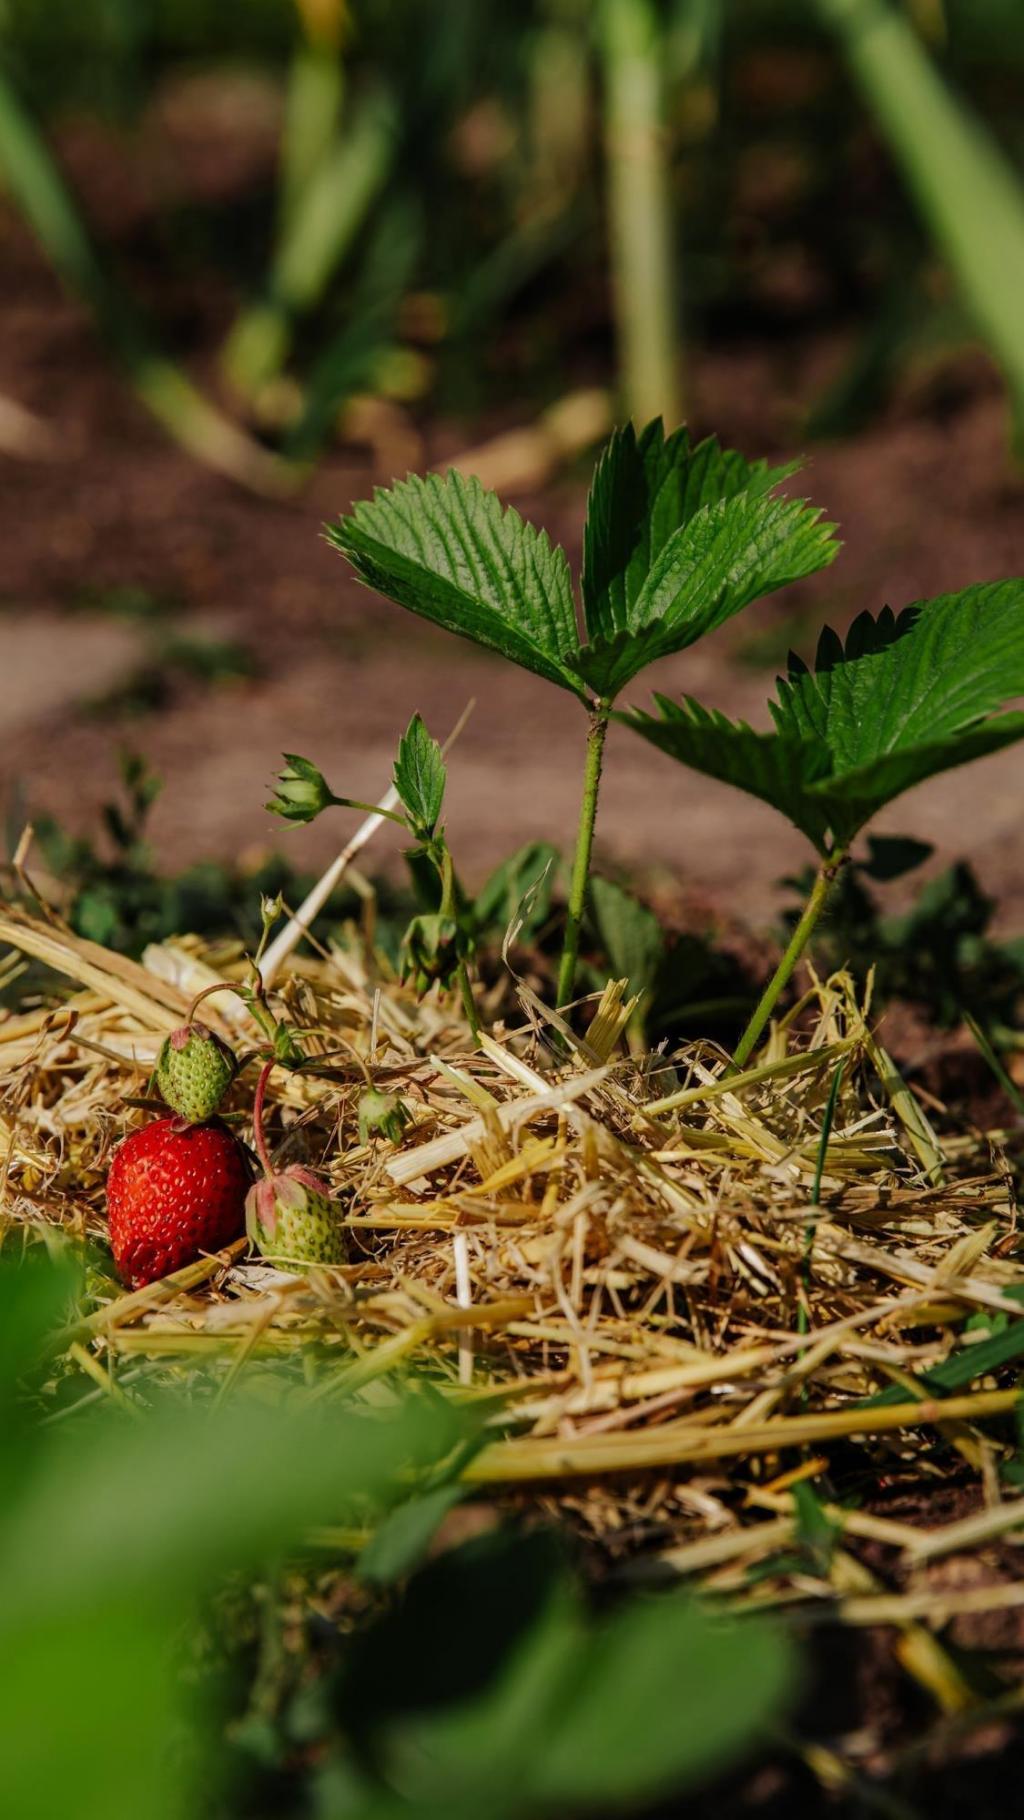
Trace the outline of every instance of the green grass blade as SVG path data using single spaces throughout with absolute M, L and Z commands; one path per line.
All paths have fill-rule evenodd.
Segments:
M 910 23 L 897 8 L 872 0 L 818 0 L 819 10 L 840 37 L 851 68 L 886 135 L 894 155 L 939 246 L 955 274 L 975 320 L 1003 368 L 1020 406 L 1024 406 L 1024 323 L 1019 302 L 1024 291 L 1024 191 L 1014 170 L 980 120 L 948 90 Z
M 659 413 L 675 424 L 681 415 L 679 300 L 677 294 L 677 256 L 671 186 L 665 75 L 665 40 L 658 7 L 649 0 L 603 0 L 598 10 L 600 43 L 603 50 L 608 197 L 613 281 L 621 388 L 629 415 L 642 422 Z

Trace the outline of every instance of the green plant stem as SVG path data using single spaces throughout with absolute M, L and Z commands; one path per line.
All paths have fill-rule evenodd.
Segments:
M 820 866 L 806 906 L 781 959 L 762 995 L 733 1055 L 732 1066 L 741 1069 L 750 1057 L 770 1017 L 781 994 L 792 975 L 818 922 L 837 874 L 846 859 L 846 852 L 839 851 L 829 856 Z
M 820 1207 L 822 1181 L 827 1161 L 827 1153 L 838 1105 L 839 1096 L 848 1058 L 844 1056 L 839 1062 L 833 1075 L 823 1121 L 809 1206 L 816 1210 Z M 813 1217 L 805 1225 L 803 1238 L 802 1275 L 804 1297 L 799 1306 L 797 1318 L 798 1331 L 803 1335 L 807 1333 L 811 1272 L 816 1225 Z M 807 1389 L 805 1381 L 802 1396 L 806 1403 Z
M 457 967 L 457 977 L 463 1006 L 475 1044 L 480 1042 L 480 1026 L 466 963 L 464 959 L 460 957 Z
M 266 1143 L 263 1127 L 263 1110 L 268 1082 L 274 1063 L 266 1063 L 261 1070 L 258 1080 L 254 1099 L 253 1116 L 254 1141 L 258 1156 L 268 1179 L 273 1176 L 273 1166 Z
M 1019 301 L 1024 280 L 1024 207 L 1019 174 L 984 120 L 952 91 L 904 10 L 876 0 L 817 0 L 817 11 L 838 36 L 852 71 L 888 140 L 893 156 L 979 327 L 1007 376 L 1019 412 L 1024 409 L 1024 338 Z M 941 27 L 941 13 L 932 5 L 928 10 Z
M 570 888 L 563 950 L 558 974 L 556 1004 L 560 1009 L 571 1000 L 574 992 L 582 919 L 585 908 L 609 711 L 607 704 L 602 703 L 592 712 L 588 737 L 582 801 Z
M 439 870 L 442 884 L 442 895 L 439 914 L 457 923 L 457 899 L 454 866 L 450 851 L 442 839 L 438 853 L 436 842 L 431 850 L 433 859 Z M 460 955 L 457 962 L 456 974 L 462 1003 L 475 1043 L 479 1043 L 480 1027 L 467 966 L 464 956 Z
M 391 171 L 397 150 L 399 115 L 389 94 L 369 94 L 352 117 L 346 132 L 321 159 L 289 217 L 268 277 L 266 294 L 243 311 L 230 332 L 222 357 L 228 380 L 244 394 L 251 395 L 279 373 L 287 360 L 298 319 L 318 304 L 337 269 L 357 239 L 373 203 Z
M 333 147 L 340 120 L 344 91 L 344 68 L 338 44 L 329 40 L 313 40 L 304 35 L 294 50 L 288 74 L 280 149 L 279 204 L 281 226 L 284 231 L 291 225 L 309 187 Z
M 87 227 L 74 192 L 69 188 L 44 136 L 5 70 L 0 66 L 0 184 L 24 217 L 63 283 L 83 301 L 139 399 L 170 435 L 198 460 L 259 493 L 283 495 L 300 483 L 302 471 L 261 447 L 215 405 L 175 363 L 160 353 L 131 299 L 111 277 Z

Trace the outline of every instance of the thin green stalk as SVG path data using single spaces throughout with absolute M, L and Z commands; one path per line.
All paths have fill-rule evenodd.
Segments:
M 273 1176 L 273 1165 L 266 1143 L 263 1125 L 263 1111 L 268 1081 L 274 1065 L 271 1061 L 262 1067 L 258 1080 L 254 1099 L 253 1114 L 254 1141 L 258 1156 L 268 1180 Z
M 557 983 L 556 1005 L 560 1009 L 571 1000 L 574 993 L 582 918 L 585 908 L 605 742 L 610 711 L 603 702 L 592 712 L 588 737 L 583 793 L 568 904 L 564 942 Z
M 660 415 L 672 426 L 681 418 L 674 229 L 667 149 L 667 127 L 664 88 L 665 39 L 657 8 L 648 0 L 603 0 L 602 16 L 609 227 L 621 388 L 629 413 L 638 424 Z
M 834 1072 L 822 1125 L 810 1202 L 811 1207 L 816 1209 L 820 1207 L 821 1188 L 827 1157 L 827 1152 L 835 1119 L 839 1094 L 848 1059 L 844 1055 Z M 802 1334 L 807 1333 L 808 1321 L 807 1303 L 809 1299 L 810 1277 L 816 1222 L 812 1219 L 805 1224 L 803 1241 L 802 1274 L 805 1295 L 798 1310 L 798 1331 Z M 806 1401 L 806 1382 L 803 1395 Z
M 444 918 L 457 922 L 457 899 L 454 866 L 451 854 L 446 844 L 442 844 L 439 855 L 435 848 L 433 855 L 435 863 L 439 868 L 442 886 L 442 896 L 439 913 Z M 467 966 L 464 956 L 459 955 L 456 972 L 462 1004 L 475 1042 L 479 1043 L 480 1027 Z
M 463 1008 L 475 1043 L 480 1043 L 480 1026 L 465 959 L 460 957 L 457 969 L 457 976 Z
M 846 859 L 846 853 L 841 851 L 829 856 L 820 866 L 808 902 L 779 963 L 767 985 L 733 1055 L 732 1066 L 741 1069 L 748 1060 L 769 1020 L 779 998 L 795 969 L 819 920 L 836 876 Z

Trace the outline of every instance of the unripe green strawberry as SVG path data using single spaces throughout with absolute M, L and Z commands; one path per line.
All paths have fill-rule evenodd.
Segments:
M 266 1259 L 286 1268 L 343 1263 L 347 1254 L 339 1208 L 331 1201 L 320 1178 L 300 1166 L 292 1165 L 257 1182 L 250 1190 L 246 1200 L 246 1228 L 251 1241 Z
M 171 1108 L 190 1123 L 201 1123 L 215 1114 L 238 1069 L 232 1050 L 204 1025 L 192 1022 L 174 1031 L 161 1046 L 156 1069 L 156 1080 L 161 1095 Z
M 371 1136 L 378 1133 L 397 1145 L 410 1118 L 409 1111 L 397 1094 L 391 1094 L 369 1087 L 360 1097 L 358 1104 L 358 1130 L 360 1143 L 366 1144 Z

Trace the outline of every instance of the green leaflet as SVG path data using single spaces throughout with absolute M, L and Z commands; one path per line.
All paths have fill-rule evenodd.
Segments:
M 636 711 L 621 717 L 654 744 L 696 770 L 730 783 L 776 806 L 823 852 L 846 846 L 879 809 L 917 783 L 1024 738 L 1024 713 L 991 714 L 1006 700 L 1024 692 L 1024 579 L 977 586 L 910 607 L 897 618 L 888 608 L 876 619 L 865 613 L 853 625 L 845 644 L 829 629 L 821 636 L 814 673 L 794 659 L 771 707 L 776 733 L 762 734 L 689 701 L 677 705 L 659 696 L 657 716 Z
M 816 787 L 814 793 L 827 808 L 835 842 L 844 847 L 877 811 L 919 782 L 994 752 L 1024 738 L 1024 713 L 1003 713 L 938 741 L 884 755 Z
M 446 784 L 446 769 L 439 744 L 428 732 L 420 716 L 415 714 L 400 742 L 394 770 L 394 786 L 418 838 L 430 838 L 434 833 L 440 815 Z
M 829 564 L 838 552 L 832 526 L 822 521 L 818 510 L 801 501 L 781 500 L 746 492 L 705 505 L 665 542 L 634 599 L 625 607 L 625 623 L 610 638 L 598 637 L 569 662 L 604 699 L 612 699 L 638 672 L 659 657 L 686 648 L 754 600 Z
M 771 470 L 764 460 L 751 464 L 735 451 L 723 450 L 713 436 L 694 447 L 685 428 L 666 438 L 661 421 L 656 419 L 638 435 L 631 424 L 615 431 L 598 461 L 587 502 L 582 582 L 586 626 L 591 639 L 609 639 L 633 625 L 629 612 L 666 543 L 705 506 L 744 492 L 763 495 L 793 473 L 796 464 Z
M 791 660 L 789 677 L 781 680 L 772 713 L 779 730 L 825 740 L 833 754 L 835 769 L 845 771 L 884 754 L 939 741 L 1024 691 L 1024 580 L 1014 579 L 972 586 L 961 592 L 913 604 L 897 617 L 887 607 L 876 619 L 864 612 L 854 621 L 844 644 L 830 628 L 821 634 L 813 673 L 797 660 Z
M 360 502 L 350 516 L 327 528 L 329 540 L 347 556 L 365 583 L 428 620 L 499 653 L 575 693 L 583 694 L 579 679 L 570 674 L 563 660 L 578 648 L 576 614 L 568 562 L 563 550 L 474 480 L 449 472 L 446 476 L 410 477 L 389 489 L 377 489 L 372 500 Z
M 445 1814 L 500 1816 L 505 1820 L 611 1810 L 634 1813 L 670 1791 L 691 1788 L 761 1735 L 785 1709 L 794 1691 L 794 1661 L 784 1633 L 754 1617 L 731 1623 L 711 1617 L 684 1591 L 630 1600 L 591 1617 L 553 1536 L 537 1530 L 521 1537 L 502 1530 L 447 1550 L 426 1565 L 375 1624 L 356 1635 L 339 1699 L 349 1733 L 367 1747 L 363 1755 L 400 1786 L 406 1807 L 355 1807 L 358 1820 L 408 1813 L 413 1820 Z M 424 1690 L 422 1661 L 430 1660 L 429 1687 Z
M 615 716 L 664 752 L 697 771 L 748 792 L 783 812 L 819 850 L 825 851 L 829 827 L 827 810 L 812 794 L 814 783 L 828 773 L 828 753 L 821 743 L 788 735 L 757 732 L 745 723 L 730 721 L 726 716 L 689 698 L 678 704 L 658 694 L 658 715 L 635 710 Z
M 410 478 L 358 505 L 327 532 L 366 583 L 405 607 L 528 668 L 590 703 L 590 692 L 608 702 L 651 660 L 687 646 L 754 599 L 826 565 L 838 553 L 832 530 L 806 502 L 768 497 L 792 469 L 753 464 L 710 439 L 694 448 L 683 431 L 666 440 L 659 421 L 637 436 L 631 427 L 614 435 L 597 469 L 588 507 L 583 577 L 584 619 L 590 642 L 581 640 L 566 553 L 474 481 L 457 475 Z

